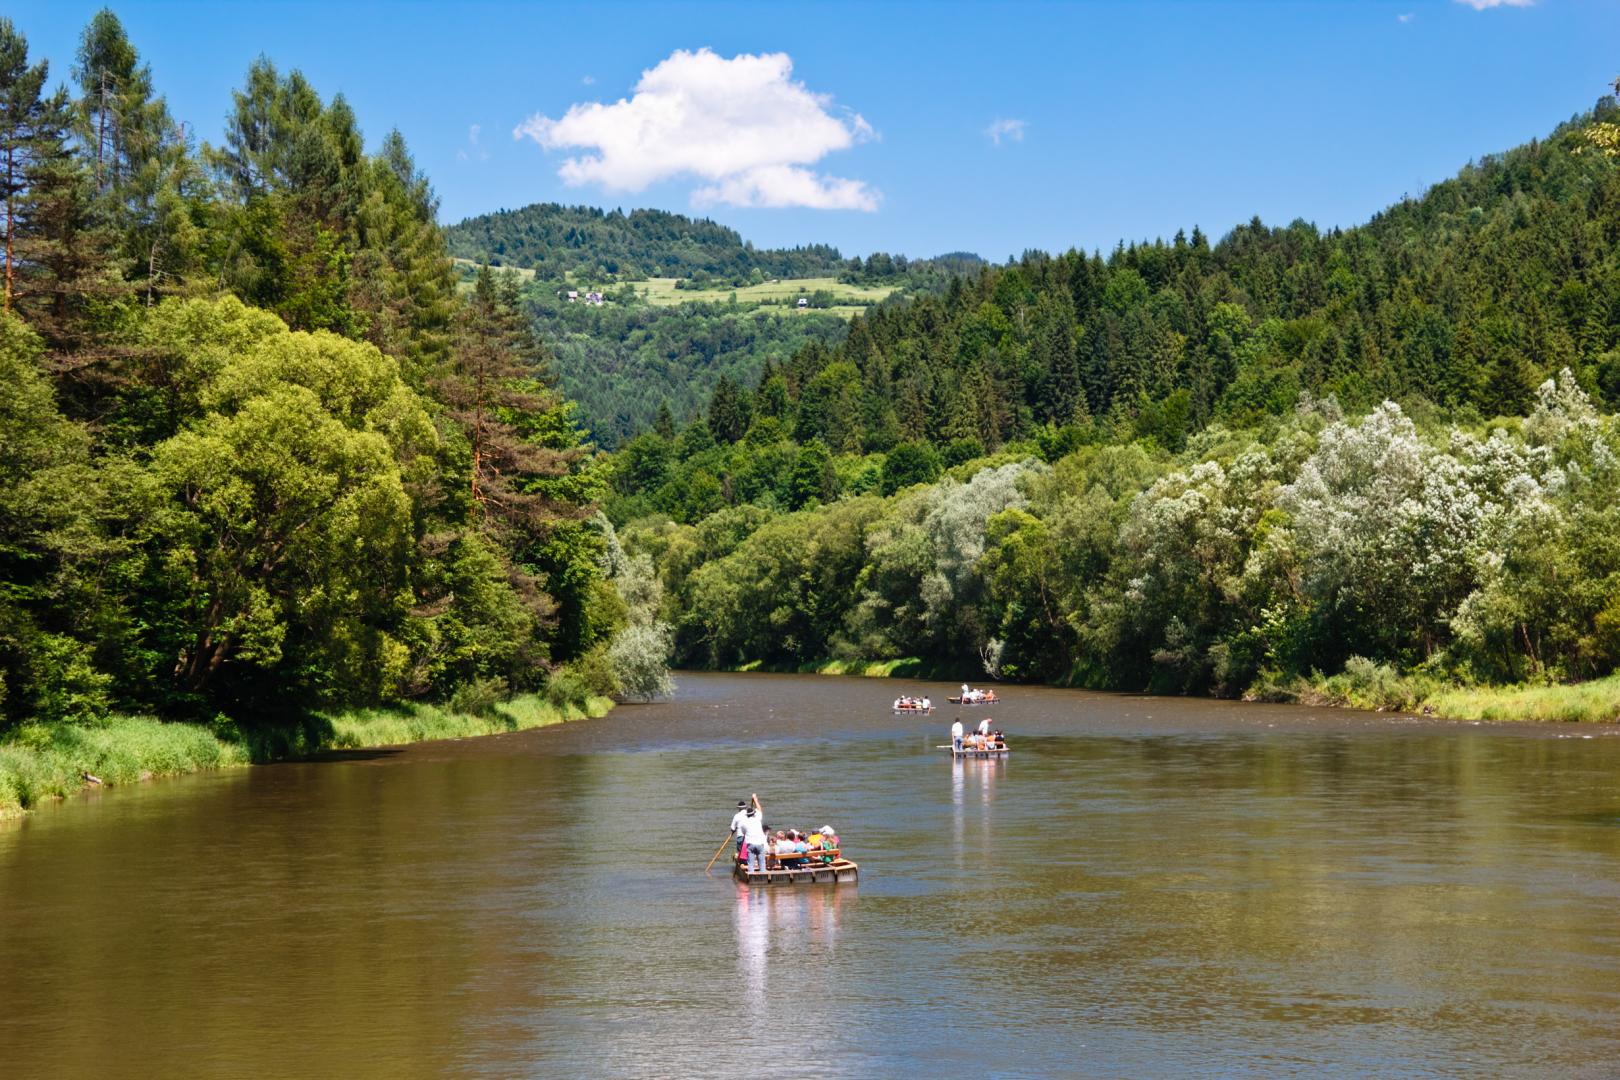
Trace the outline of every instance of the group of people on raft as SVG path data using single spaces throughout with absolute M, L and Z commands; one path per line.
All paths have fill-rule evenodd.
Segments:
M 737 843 L 737 862 L 746 865 L 750 872 L 762 872 L 769 869 L 805 867 L 813 862 L 832 863 L 836 859 L 839 846 L 837 834 L 829 824 L 808 833 L 795 829 L 777 829 L 773 835 L 756 806 L 747 801 L 740 801 L 730 825 Z
M 933 708 L 931 700 L 926 696 L 920 697 L 902 696 L 894 700 L 893 707 L 895 711 L 900 712 L 912 711 L 917 712 L 930 712 Z
M 956 700 L 961 704 L 968 705 L 993 703 L 997 700 L 994 690 L 983 690 L 972 688 L 965 682 L 961 688 L 961 696 Z
M 966 733 L 960 719 L 953 722 L 951 729 L 952 749 L 957 752 L 970 751 L 1005 750 L 1006 746 L 1002 731 L 992 729 L 992 719 L 987 716 L 982 719 L 974 732 Z

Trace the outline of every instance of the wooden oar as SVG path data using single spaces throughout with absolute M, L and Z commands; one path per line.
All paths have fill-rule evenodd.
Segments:
M 705 874 L 709 873 L 713 865 L 728 846 L 732 844 L 733 840 L 733 836 L 729 833 L 705 868 Z

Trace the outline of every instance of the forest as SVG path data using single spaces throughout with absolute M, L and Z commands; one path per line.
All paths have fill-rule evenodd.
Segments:
M 200 144 L 174 115 L 116 16 L 104 10 L 85 28 L 68 81 L 58 83 L 8 19 L 0 18 L 0 144 L 5 266 L 0 336 L 0 730 L 49 743 L 51 724 L 94 725 L 122 713 L 199 721 L 231 737 L 295 730 L 317 711 L 440 702 L 472 714 L 526 691 L 562 704 L 663 683 L 663 631 L 650 617 L 647 569 L 625 555 L 596 506 L 607 482 L 510 283 L 486 271 L 459 294 L 433 192 L 397 131 L 368 146 L 341 94 L 324 100 L 302 75 L 257 59 L 232 98 L 222 144 Z
M 1201 231 L 1098 253 L 1035 254 L 955 280 L 942 295 L 871 310 L 837 347 L 813 342 L 749 383 L 723 380 L 700 421 L 641 432 L 613 457 L 610 513 L 631 547 L 658 562 L 681 663 L 720 667 L 915 662 L 914 667 L 1101 687 L 1272 696 L 1338 679 L 1407 703 L 1418 686 L 1579 681 L 1610 675 L 1620 658 L 1620 550 L 1612 542 L 1618 483 L 1612 406 L 1620 397 L 1620 174 L 1603 141 L 1616 109 L 1607 99 L 1547 138 L 1483 160 L 1354 229 L 1242 224 L 1213 244 Z
M 471 217 L 446 229 L 451 255 L 498 266 L 530 268 L 540 277 L 560 280 L 573 273 L 602 280 L 635 280 L 648 277 L 712 277 L 743 280 L 756 269 L 765 277 L 808 277 L 841 273 L 847 264 L 835 247 L 817 244 L 788 249 L 757 250 L 734 230 L 711 221 L 654 209 L 614 210 L 546 203 Z
M 768 363 L 783 361 L 811 341 L 830 346 L 843 341 L 848 315 L 820 311 L 835 300 L 808 289 L 813 310 L 797 314 L 785 306 L 762 305 L 714 291 L 758 286 L 769 280 L 811 280 L 894 287 L 902 296 L 939 294 L 953 278 L 977 269 L 983 261 L 965 252 L 918 260 L 881 252 L 847 259 L 825 244 L 773 250 L 757 249 L 733 230 L 715 223 L 658 210 L 606 211 L 594 208 L 539 204 L 467 219 L 446 228 L 449 247 L 467 275 L 479 262 L 524 271 L 523 306 L 548 348 L 561 390 L 580 406 L 582 422 L 597 444 L 610 449 L 652 424 L 663 407 L 682 423 L 701 413 L 720 376 L 751 384 Z M 674 307 L 651 304 L 632 286 L 651 277 L 676 278 L 677 295 L 691 299 Z M 602 289 L 609 301 L 601 307 L 563 302 L 567 290 Z

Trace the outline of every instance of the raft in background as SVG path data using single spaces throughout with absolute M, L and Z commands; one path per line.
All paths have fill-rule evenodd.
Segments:
M 733 876 L 740 883 L 759 885 L 779 885 L 852 883 L 858 880 L 858 864 L 839 856 L 831 863 L 813 863 L 798 867 L 785 867 L 760 871 L 751 871 L 744 862 L 734 861 Z

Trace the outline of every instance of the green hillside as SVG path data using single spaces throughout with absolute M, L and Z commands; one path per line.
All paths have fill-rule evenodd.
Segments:
M 705 417 L 676 433 L 644 432 L 615 454 L 613 516 L 661 568 L 681 662 L 701 666 L 866 664 L 913 658 L 912 667 L 1136 689 L 1278 696 L 1411 708 L 1452 684 L 1599 679 L 1620 667 L 1620 426 L 1620 166 L 1591 143 L 1589 123 L 1618 115 L 1610 100 L 1546 138 L 1470 164 L 1451 179 L 1346 231 L 1251 221 L 1212 243 L 1199 231 L 1097 254 L 1038 254 L 955 281 L 942 293 L 873 309 L 834 348 L 812 343 L 752 384 L 718 383 Z
M 447 242 L 453 257 L 536 270 L 542 277 L 559 279 L 576 271 L 606 279 L 634 279 L 657 276 L 688 277 L 697 274 L 732 277 L 758 270 L 766 277 L 800 277 L 840 273 L 846 265 L 836 248 L 824 245 L 775 250 L 756 250 L 731 229 L 713 222 L 654 209 L 618 210 L 544 203 L 469 218 L 446 229 Z

